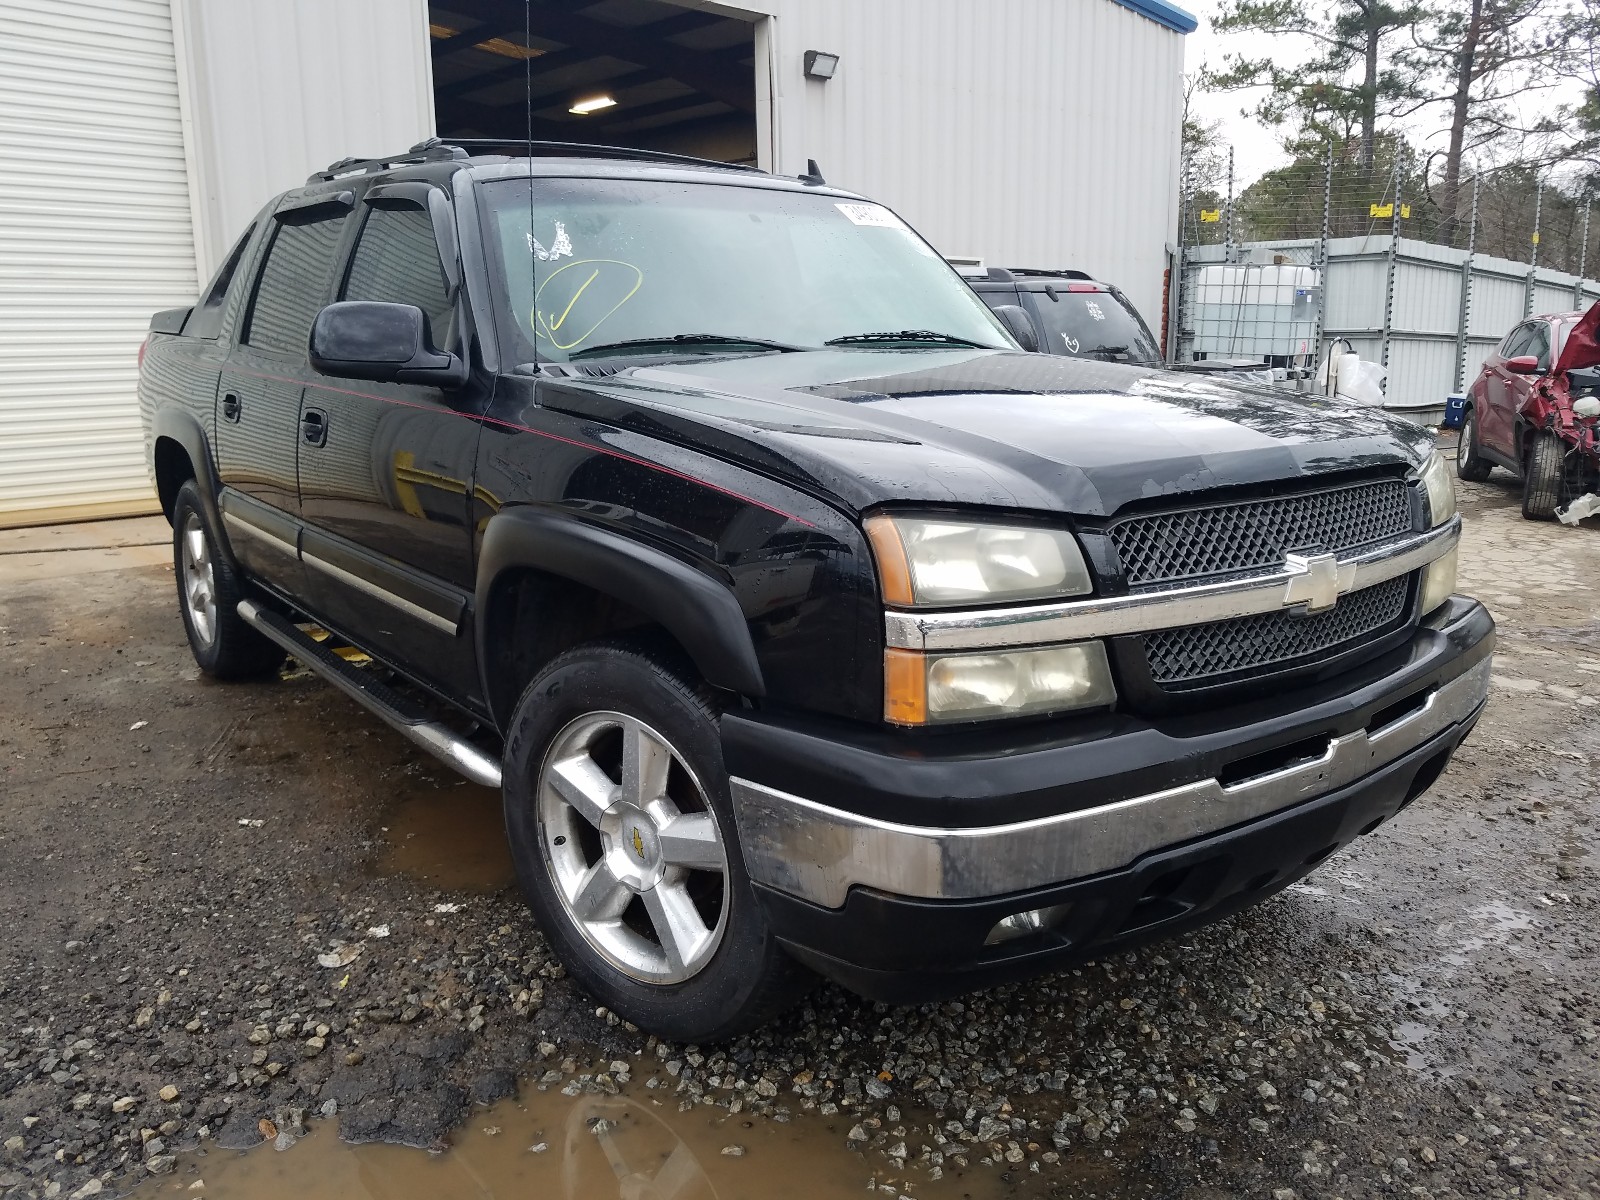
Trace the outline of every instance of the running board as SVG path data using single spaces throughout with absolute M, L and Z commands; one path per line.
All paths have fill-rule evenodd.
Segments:
M 442 724 L 432 719 L 418 706 L 390 689 L 382 682 L 351 666 L 326 646 L 313 639 L 283 617 L 248 599 L 237 604 L 238 616 L 305 665 L 385 721 L 390 726 L 474 783 L 493 788 L 502 786 L 502 770 L 500 762 Z

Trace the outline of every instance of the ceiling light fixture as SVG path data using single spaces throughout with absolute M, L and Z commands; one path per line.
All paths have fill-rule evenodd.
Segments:
M 841 57 L 836 54 L 808 49 L 804 55 L 804 73 L 807 78 L 824 81 L 830 79 L 835 75 Z
M 616 106 L 617 102 L 611 95 L 601 95 L 578 101 L 572 104 L 567 111 L 572 114 L 582 116 Z

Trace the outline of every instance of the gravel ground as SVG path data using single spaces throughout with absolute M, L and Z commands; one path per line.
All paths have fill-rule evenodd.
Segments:
M 1502 622 L 1494 702 L 1476 734 L 1429 796 L 1280 896 L 1220 926 L 1043 980 L 920 1009 L 892 1011 L 824 986 L 800 1009 L 760 1033 L 719 1049 L 660 1045 L 602 1013 L 566 980 L 507 882 L 491 804 L 311 677 L 226 687 L 198 678 L 184 644 L 166 568 L 6 573 L 0 543 L 0 913 L 0 1193 L 22 1196 L 108 1195 L 173 1169 L 176 1155 L 204 1139 L 229 1148 L 292 1138 L 320 1114 L 336 1112 L 342 1136 L 439 1147 L 478 1102 L 589 1073 L 597 1056 L 695 1098 L 780 1117 L 814 1108 L 838 1130 L 832 1149 L 895 1174 L 898 1192 L 964 1163 L 969 1194 L 1321 1197 L 1414 1196 L 1586 1196 L 1600 1191 L 1600 1046 L 1597 1042 L 1597 725 L 1600 533 L 1524 523 L 1508 486 L 1462 485 L 1468 528 L 1461 580 Z M 429 866 L 428 838 L 477 856 L 465 873 Z

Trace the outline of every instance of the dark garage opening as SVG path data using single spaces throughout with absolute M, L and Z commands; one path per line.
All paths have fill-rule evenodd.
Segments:
M 757 156 L 754 26 L 751 22 L 654 0 L 538 0 L 531 9 L 531 36 L 524 38 L 525 16 L 521 0 L 451 0 L 429 6 L 437 129 L 441 137 L 521 139 L 527 135 L 526 78 L 531 70 L 534 139 L 604 143 L 754 164 Z M 594 111 L 574 114 L 574 106 Z

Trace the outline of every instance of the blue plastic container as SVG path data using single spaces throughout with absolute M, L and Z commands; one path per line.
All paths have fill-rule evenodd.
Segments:
M 1442 425 L 1444 428 L 1457 429 L 1461 428 L 1464 422 L 1464 417 L 1467 398 L 1464 394 L 1454 394 L 1447 397 Z

